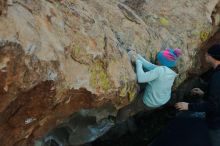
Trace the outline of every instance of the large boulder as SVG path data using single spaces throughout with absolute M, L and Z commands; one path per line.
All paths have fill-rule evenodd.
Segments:
M 201 44 L 205 42 L 214 31 L 219 22 L 219 11 L 215 10 L 218 0 L 202 0 L 198 1 L 184 0 L 166 0 L 166 2 L 159 0 L 150 1 L 146 0 L 64 0 L 0 0 L 0 119 L 0 145 L 5 145 L 9 146 L 14 145 L 33 145 L 34 141 L 44 135 L 51 129 L 60 124 L 67 117 L 81 109 L 86 109 L 95 108 L 111 104 L 116 110 L 110 109 L 100 115 L 96 115 L 97 119 L 111 115 L 115 115 L 118 109 L 132 101 L 136 97 L 137 91 L 137 86 L 135 73 L 127 55 L 126 49 L 130 48 L 134 49 L 139 53 L 153 59 L 159 49 L 157 48 L 177 47 L 181 48 L 184 54 L 178 64 L 180 75 L 176 82 L 176 86 L 187 77 L 187 71 L 195 66 L 199 66 L 193 58 L 196 54 Z

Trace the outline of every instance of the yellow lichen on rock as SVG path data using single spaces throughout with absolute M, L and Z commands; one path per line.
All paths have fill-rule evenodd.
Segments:
M 169 24 L 169 20 L 165 19 L 167 18 L 161 17 L 160 20 L 160 24 L 163 26 L 168 26 Z
M 111 83 L 109 79 L 105 69 L 104 68 L 104 63 L 100 61 L 95 62 L 93 65 L 90 66 L 90 73 L 91 77 L 90 78 L 90 82 L 91 86 L 97 90 L 97 91 L 101 91 L 108 92 L 109 88 L 110 90 L 111 84 Z
M 202 42 L 206 41 L 208 39 L 209 33 L 210 32 L 204 31 L 202 32 L 200 32 L 200 38 Z

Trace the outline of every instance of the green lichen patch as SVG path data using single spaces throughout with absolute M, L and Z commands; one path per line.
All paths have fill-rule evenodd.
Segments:
M 70 54 L 72 59 L 82 64 L 91 64 L 93 59 L 92 60 L 92 56 L 89 54 L 88 53 L 85 48 L 86 47 L 83 47 L 79 45 L 71 45 L 69 50 L 71 54 Z
M 125 81 L 125 83 L 120 90 L 119 95 L 121 97 L 128 97 L 128 98 L 130 102 L 133 101 L 133 100 L 137 94 L 137 89 L 136 91 L 137 87 L 136 89 L 137 86 L 135 82 L 133 82 Z
M 198 25 L 198 29 L 199 27 L 201 31 L 200 30 L 199 36 L 201 41 L 204 42 L 208 39 L 212 31 L 212 26 L 209 24 L 204 24 L 202 25 Z
M 201 32 L 200 33 L 200 38 L 202 42 L 206 41 L 207 40 L 209 36 L 209 32 L 207 31 L 203 31 Z
M 101 90 L 105 92 L 108 92 L 111 87 L 111 81 L 110 81 L 105 69 L 104 64 L 104 63 L 100 61 L 96 61 L 93 65 L 91 65 L 89 70 L 90 72 L 90 85 L 97 90 Z
M 124 97 L 127 96 L 128 90 L 127 92 L 128 88 L 126 83 L 120 90 L 119 95 L 120 97 Z
M 79 45 L 71 45 L 71 50 L 72 48 L 71 53 L 72 51 L 71 55 L 75 57 L 79 57 L 86 54 L 86 52 L 84 48 Z
M 130 102 L 133 101 L 137 94 L 137 88 L 135 87 L 137 87 L 136 83 L 132 82 L 134 83 L 130 83 L 130 87 L 128 91 L 129 99 Z
M 163 17 L 161 17 L 160 20 L 160 24 L 163 26 L 169 26 L 169 20 Z

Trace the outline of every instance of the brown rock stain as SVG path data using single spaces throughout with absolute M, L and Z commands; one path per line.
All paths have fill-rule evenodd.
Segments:
M 0 16 L 4 14 L 6 14 L 7 6 L 7 0 L 0 0 Z

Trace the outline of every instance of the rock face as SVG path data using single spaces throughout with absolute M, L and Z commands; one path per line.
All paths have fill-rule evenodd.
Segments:
M 85 108 L 87 109 L 99 107 L 109 103 L 115 107 L 114 111 L 110 110 L 102 115 L 97 115 L 97 119 L 103 117 L 110 115 L 115 115 L 117 109 L 131 102 L 135 97 L 137 90 L 136 77 L 125 50 L 129 48 L 135 49 L 139 53 L 153 59 L 158 49 L 156 48 L 177 47 L 182 49 L 184 54 L 179 62 L 178 67 L 180 71 L 180 75 L 177 81 L 181 81 L 186 78 L 187 72 L 190 68 L 194 67 L 196 61 L 192 59 L 196 54 L 200 45 L 206 41 L 213 33 L 219 22 L 218 0 L 202 0 L 198 1 L 184 0 L 167 0 L 165 4 L 162 0 L 149 1 L 145 0 L 67 0 L 60 1 L 55 0 L 0 0 L 0 95 L 1 99 L 0 104 L 0 144 L 9 146 L 14 145 L 33 145 L 34 141 L 41 137 L 73 113 Z
M 6 13 L 7 5 L 7 0 L 1 0 L 0 3 L 0 15 L 2 15 Z

